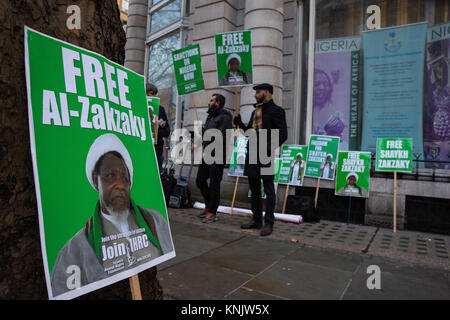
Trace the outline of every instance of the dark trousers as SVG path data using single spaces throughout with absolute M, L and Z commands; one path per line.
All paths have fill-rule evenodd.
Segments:
M 253 219 L 257 222 L 262 222 L 262 214 L 261 181 L 262 179 L 263 183 L 264 191 L 266 195 L 266 207 L 264 221 L 267 225 L 268 224 L 274 225 L 274 214 L 276 197 L 274 185 L 274 175 L 268 176 L 262 176 L 259 178 L 248 178 L 249 186 L 251 193 L 251 208 L 253 215 Z
M 208 212 L 216 214 L 220 201 L 220 184 L 222 179 L 224 166 L 223 164 L 213 164 L 209 165 L 202 162 L 199 167 L 196 179 L 196 184 L 200 191 L 205 201 L 205 207 L 208 208 Z M 207 181 L 209 178 L 209 186 Z
M 155 146 L 155 151 L 157 159 L 158 167 L 158 168 L 161 173 L 163 161 L 164 160 L 163 155 L 163 146 Z

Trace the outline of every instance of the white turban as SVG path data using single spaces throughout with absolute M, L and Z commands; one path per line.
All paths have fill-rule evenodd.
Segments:
M 232 54 L 231 54 L 227 57 L 226 64 L 227 65 L 229 65 L 230 60 L 234 58 L 238 60 L 240 65 L 241 63 L 241 57 L 238 55 L 234 53 Z
M 107 133 L 100 136 L 95 140 L 91 146 L 87 155 L 86 162 L 86 175 L 89 182 L 95 190 L 95 186 L 92 179 L 92 173 L 98 160 L 105 154 L 109 152 L 114 151 L 118 152 L 122 156 L 125 163 L 128 168 L 130 176 L 130 189 L 133 182 L 133 167 L 131 158 L 129 153 L 125 146 L 122 142 L 116 135 L 111 133 Z
M 356 173 L 352 172 L 347 175 L 346 180 L 350 179 L 348 178 L 352 176 L 355 177 L 356 181 L 358 181 L 358 175 Z
M 329 158 L 333 159 L 333 155 L 330 153 L 326 155 L 328 156 L 326 157 L 331 157 Z

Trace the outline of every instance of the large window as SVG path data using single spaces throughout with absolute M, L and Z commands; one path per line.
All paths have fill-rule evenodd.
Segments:
M 175 77 L 173 67 L 171 52 L 180 48 L 180 32 L 175 33 L 155 42 L 149 46 L 149 55 L 148 74 L 147 81 L 157 86 L 159 90 L 159 95 L 161 99 L 161 103 L 166 109 L 169 118 L 170 124 L 173 129 L 175 125 L 177 98 Z
M 176 21 L 177 21 L 181 18 L 182 8 L 182 0 L 176 0 L 172 2 L 168 2 L 168 4 L 152 12 L 150 17 L 151 21 L 150 26 L 150 32 L 153 33 L 171 24 Z
M 177 93 L 176 84 L 172 61 L 171 52 L 180 48 L 185 30 L 185 24 L 184 20 L 186 15 L 186 0 L 153 0 L 149 9 L 149 20 L 147 34 L 147 82 L 157 86 L 160 99 L 161 106 L 164 107 L 168 117 L 171 130 L 173 130 L 179 126 L 180 118 L 182 112 L 179 111 L 181 103 Z M 163 156 L 167 159 L 167 153 Z M 166 140 L 166 147 L 169 145 Z
M 450 73 L 450 43 L 449 28 L 450 0 L 316 0 L 315 15 L 311 25 L 315 28 L 314 62 L 310 59 L 307 69 L 313 69 L 314 81 L 309 81 L 311 101 L 307 105 L 312 118 L 309 123 L 312 134 L 323 134 L 341 137 L 340 150 L 372 151 L 373 141 L 378 135 L 414 136 L 415 159 L 445 161 L 449 163 L 429 163 L 424 165 L 445 168 L 450 168 L 450 84 L 448 80 Z M 368 29 L 381 29 L 374 32 Z

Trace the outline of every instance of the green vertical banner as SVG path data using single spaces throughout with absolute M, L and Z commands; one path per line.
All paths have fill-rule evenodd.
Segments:
M 174 69 L 178 92 L 179 95 L 184 95 L 193 93 L 199 91 L 204 90 L 204 83 L 201 63 L 200 46 L 197 44 L 171 52 L 172 56 Z
M 332 136 L 336 136 L 340 137 L 340 150 L 358 150 L 359 127 L 358 123 L 360 108 L 359 90 L 360 78 L 360 59 L 361 37 L 345 37 L 341 38 L 320 39 L 316 41 L 315 46 L 314 84 L 313 127 L 312 134 Z
M 167 260 L 175 256 L 164 197 L 151 136 L 145 89 L 144 77 L 113 62 L 98 54 L 59 40 L 25 27 L 24 37 L 30 143 L 38 211 L 42 254 L 49 299 L 71 299 L 132 276 Z
M 236 141 L 233 150 L 232 156 L 230 160 L 230 163 L 228 171 L 228 176 L 244 177 L 244 168 L 247 151 L 247 147 L 248 139 L 247 137 L 239 137 Z
M 334 180 L 334 177 L 336 169 L 336 162 L 338 154 L 339 144 L 340 137 L 338 137 L 315 135 L 311 135 L 309 141 L 305 174 L 306 176 L 329 180 Z
M 413 147 L 413 143 L 412 138 L 377 138 L 376 159 L 376 171 L 395 172 L 393 171 L 402 172 L 412 172 L 413 168 L 412 157 Z
M 228 86 L 240 86 L 251 85 L 253 82 L 253 69 L 252 56 L 251 35 L 251 31 L 238 31 L 234 32 L 215 34 L 216 55 L 218 83 L 219 87 Z
M 156 97 L 151 97 L 147 96 L 147 103 L 149 118 L 151 125 L 152 139 L 154 144 L 155 144 L 157 143 L 156 139 L 157 135 L 158 123 L 159 112 L 160 102 L 160 98 Z
M 283 145 L 281 153 L 281 160 L 279 178 L 279 183 L 283 184 L 287 184 L 295 186 L 300 186 L 303 184 L 303 180 L 306 167 L 306 159 L 308 147 L 299 145 Z
M 344 151 L 340 151 L 338 155 L 336 179 L 335 192 L 336 195 L 369 198 L 370 175 L 371 155 L 371 152 Z

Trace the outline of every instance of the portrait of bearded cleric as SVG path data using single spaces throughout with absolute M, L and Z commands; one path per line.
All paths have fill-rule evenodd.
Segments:
M 141 207 L 134 202 L 130 194 L 133 183 L 133 163 L 128 151 L 120 139 L 114 134 L 108 133 L 100 136 L 94 141 L 89 150 L 86 159 L 86 177 L 92 187 L 98 194 L 98 200 L 92 204 L 92 214 L 84 226 L 70 239 L 66 243 L 58 253 L 51 275 L 51 283 L 53 295 L 58 295 L 73 289 L 68 284 L 68 268 L 77 268 L 80 273 L 80 286 L 95 282 L 129 269 L 143 264 L 174 250 L 168 222 L 161 213 L 153 209 Z

